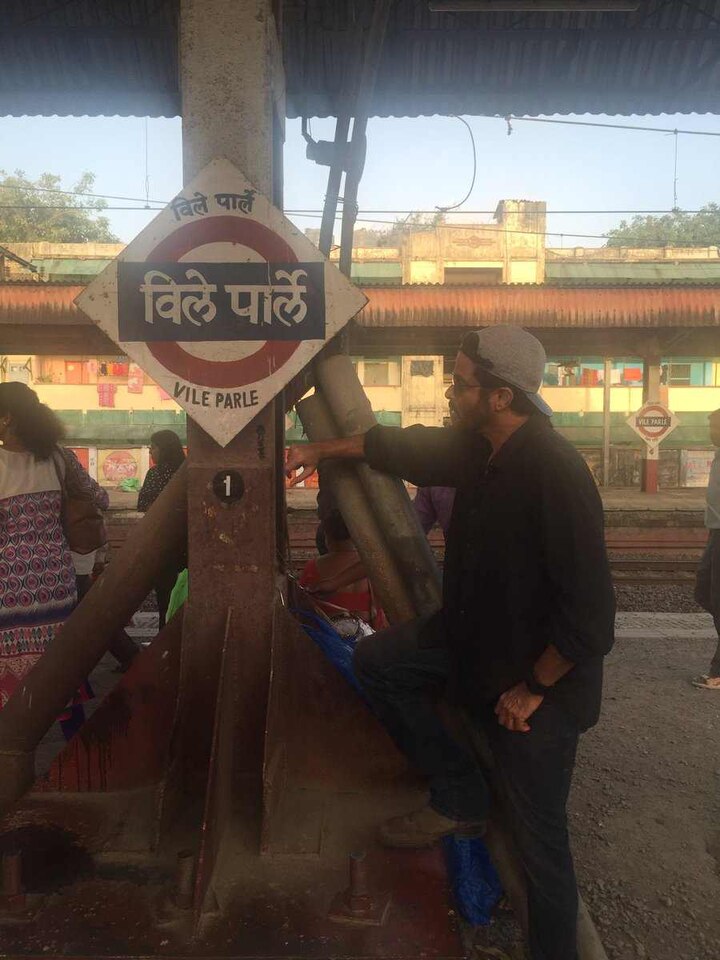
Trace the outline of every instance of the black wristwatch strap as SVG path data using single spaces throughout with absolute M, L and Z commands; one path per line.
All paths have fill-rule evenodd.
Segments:
M 531 670 L 526 680 L 526 685 L 531 693 L 537 696 L 546 696 L 551 691 L 552 687 L 544 685 L 537 680 L 532 671 Z

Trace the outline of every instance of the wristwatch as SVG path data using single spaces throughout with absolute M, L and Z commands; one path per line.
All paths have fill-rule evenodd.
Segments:
M 528 689 L 533 695 L 545 697 L 550 692 L 552 688 L 551 686 L 547 686 L 539 682 L 536 678 L 532 669 L 525 681 Z

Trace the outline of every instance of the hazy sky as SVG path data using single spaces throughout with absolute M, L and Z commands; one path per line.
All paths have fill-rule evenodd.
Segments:
M 545 200 L 550 210 L 670 209 L 673 201 L 674 136 L 665 134 L 516 122 L 511 137 L 502 118 L 468 118 L 475 136 L 478 159 L 476 184 L 464 210 L 491 212 L 502 197 Z M 68 187 L 86 170 L 96 173 L 96 193 L 144 198 L 146 177 L 145 134 L 147 126 L 149 197 L 165 202 L 182 187 L 180 120 L 129 118 L 0 118 L 0 170 L 22 169 L 32 178 L 46 171 L 59 174 Z M 368 158 L 359 197 L 362 210 L 430 209 L 458 202 L 468 190 L 472 173 L 472 153 L 467 129 L 455 118 L 434 117 L 414 119 L 375 119 L 370 122 Z M 678 206 L 692 210 L 718 197 L 717 172 L 720 167 L 720 137 L 679 136 Z M 328 172 L 307 160 L 298 121 L 287 124 L 285 167 L 287 209 L 321 209 Z M 548 236 L 548 246 L 601 245 L 602 239 L 573 237 L 569 234 L 600 234 L 615 225 L 622 216 L 569 214 L 550 216 L 547 229 L 565 234 Z M 573 118 L 720 132 L 720 115 L 617 118 L 601 117 Z M 141 211 L 109 210 L 112 227 L 122 240 L 129 241 L 153 216 Z M 335 127 L 332 120 L 314 120 L 312 126 L 314 137 L 331 138 Z M 292 217 L 301 227 L 319 226 L 319 217 Z M 394 220 L 395 214 L 361 214 L 361 218 Z M 458 220 L 481 222 L 489 216 L 457 215 Z

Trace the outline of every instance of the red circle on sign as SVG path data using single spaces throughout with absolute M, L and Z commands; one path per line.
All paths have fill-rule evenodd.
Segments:
M 300 341 L 266 341 L 262 348 L 251 355 L 234 361 L 213 361 L 193 356 L 174 341 L 160 341 L 146 344 L 149 351 L 169 372 L 194 384 L 216 388 L 240 387 L 268 378 L 285 364 L 300 346 Z M 253 249 L 267 261 L 297 262 L 297 256 L 287 242 L 268 228 L 254 220 L 223 216 L 218 216 L 186 224 L 160 242 L 146 259 L 175 262 L 195 248 L 209 243 L 226 242 L 240 243 Z
M 660 404 L 653 404 L 643 407 L 635 416 L 635 421 L 637 429 L 646 439 L 654 442 L 661 440 L 664 435 L 669 431 L 672 423 L 670 412 Z M 640 423 L 642 419 L 653 416 L 662 418 L 668 422 L 658 426 L 648 427 Z

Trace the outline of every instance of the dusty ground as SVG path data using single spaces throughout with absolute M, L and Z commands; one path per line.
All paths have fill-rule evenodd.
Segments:
M 720 960 L 720 694 L 692 688 L 690 679 L 706 670 L 715 642 L 676 636 L 629 639 L 622 634 L 641 634 L 647 627 L 642 618 L 626 615 L 618 620 L 620 637 L 607 663 L 604 714 L 600 724 L 582 738 L 570 808 L 571 824 L 580 888 L 612 960 Z M 515 941 L 514 925 L 501 923 L 488 931 L 491 944 Z M 115 665 L 108 657 L 93 678 L 100 693 L 118 679 L 108 671 Z M 652 618 L 659 633 L 682 630 L 682 618 L 665 617 Z M 61 745 L 50 737 L 44 746 L 49 758 Z
M 607 663 L 604 716 L 599 726 L 583 737 L 571 805 L 571 827 L 581 890 L 612 960 L 646 957 L 655 960 L 718 960 L 720 956 L 720 694 L 694 689 L 688 680 L 706 669 L 714 645 L 711 641 L 666 639 L 620 640 Z

